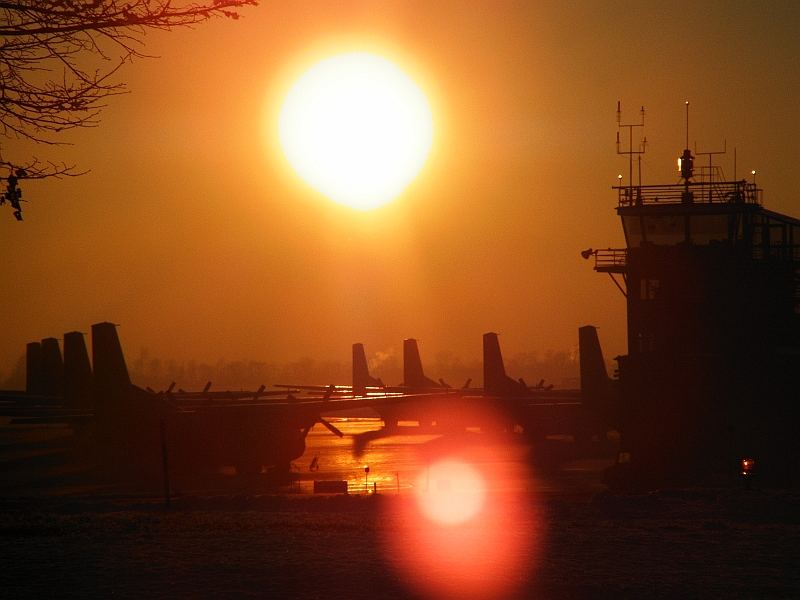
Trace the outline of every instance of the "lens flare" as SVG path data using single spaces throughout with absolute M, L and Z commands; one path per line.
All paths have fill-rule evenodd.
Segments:
M 428 487 L 427 491 L 421 491 L 416 494 L 418 504 L 423 514 L 432 521 L 446 525 L 462 523 L 476 516 L 483 508 L 486 492 L 486 482 L 477 469 L 464 462 L 455 460 L 444 460 L 430 466 L 427 473 L 418 479 L 417 490 L 423 490 Z
M 384 541 L 387 558 L 414 595 L 432 600 L 454 598 L 477 600 L 514 597 L 522 585 L 534 575 L 541 547 L 540 538 L 543 528 L 535 500 L 530 492 L 519 487 L 518 482 L 528 481 L 528 469 L 519 459 L 518 450 L 505 439 L 495 443 L 487 433 L 475 446 L 472 442 L 442 445 L 440 455 L 430 457 L 429 468 L 421 472 L 415 484 L 414 497 L 386 505 L 389 533 Z

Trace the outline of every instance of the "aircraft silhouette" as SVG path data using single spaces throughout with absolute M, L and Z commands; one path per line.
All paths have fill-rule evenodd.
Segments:
M 67 423 L 76 431 L 80 448 L 117 472 L 153 477 L 162 467 L 168 450 L 171 469 L 185 474 L 206 472 L 232 465 L 240 475 L 256 475 L 266 469 L 286 476 L 291 461 L 303 455 L 306 435 L 318 422 L 340 438 L 343 434 L 323 416 L 368 408 L 378 411 L 385 428 L 356 440 L 356 451 L 371 439 L 400 432 L 457 432 L 473 426 L 485 430 L 523 431 L 531 440 L 565 432 L 579 438 L 600 433 L 611 423 L 617 396 L 607 375 L 595 329 L 589 326 L 579 329 L 582 386 L 580 390 L 552 390 L 539 385 L 532 388 L 506 374 L 496 333 L 484 334 L 484 387 L 454 389 L 425 375 L 416 339 L 404 340 L 404 381 L 399 386 L 387 386 L 369 373 L 363 344 L 353 344 L 353 385 L 285 386 L 283 391 L 266 390 L 212 391 L 210 381 L 201 392 L 174 391 L 175 383 L 161 393 L 132 384 L 115 326 L 111 322 L 92 325 L 92 370 L 82 333 L 65 333 L 63 363 L 54 337 L 27 346 L 28 375 L 26 392 L 0 392 L 0 414 L 22 424 Z M 400 425 L 409 421 L 418 423 L 414 428 Z M 308 396 L 294 396 L 304 390 Z
M 401 394 L 395 402 L 375 405 L 374 409 L 384 422 L 383 429 L 362 434 L 356 443 L 357 454 L 368 441 L 397 433 L 446 433 L 463 431 L 468 428 L 511 431 L 519 430 L 534 442 L 553 435 L 570 435 L 575 439 L 604 438 L 607 431 L 617 427 L 618 392 L 615 381 L 608 376 L 595 326 L 579 327 L 581 388 L 577 389 L 554 389 L 542 380 L 535 386 L 528 386 L 523 379 L 513 379 L 506 374 L 497 334 L 489 332 L 483 335 L 483 364 L 484 388 L 469 387 L 469 379 L 462 388 L 454 389 L 441 380 L 435 381 L 424 374 L 417 341 L 413 339 L 404 339 L 404 382 L 397 386 L 387 386 L 369 373 L 363 345 L 353 344 L 353 386 L 336 386 L 342 393 L 359 390 L 362 394 Z
M 287 473 L 291 461 L 303 455 L 306 435 L 317 422 L 339 437 L 343 435 L 323 414 L 396 401 L 397 395 L 384 394 L 381 398 L 355 397 L 336 397 L 335 388 L 328 388 L 323 397 L 295 397 L 297 390 L 269 391 L 263 386 L 253 391 L 210 391 L 210 382 L 199 392 L 174 391 L 174 383 L 162 393 L 140 388 L 131 382 L 115 325 L 107 322 L 92 325 L 93 370 L 90 366 L 83 335 L 76 332 L 64 335 L 65 358 L 62 364 L 57 342 L 54 338 L 28 346 L 28 385 L 26 391 L 8 391 L 0 394 L 0 416 L 12 417 L 12 423 L 25 424 L 66 423 L 75 429 L 81 452 L 101 461 L 107 469 L 131 476 L 154 477 L 161 471 L 168 446 L 170 468 L 180 473 L 198 473 L 232 465 L 240 475 L 255 475 L 268 468 L 277 473 Z

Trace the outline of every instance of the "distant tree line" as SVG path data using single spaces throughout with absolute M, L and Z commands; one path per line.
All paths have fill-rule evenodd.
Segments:
M 288 384 L 311 384 L 348 383 L 351 377 L 349 364 L 332 361 L 317 361 L 306 356 L 287 363 L 276 363 L 254 360 L 228 360 L 220 359 L 213 363 L 194 360 L 181 361 L 152 357 L 147 350 L 142 350 L 137 358 L 129 362 L 129 369 L 132 380 L 140 385 L 145 385 L 157 390 L 167 388 L 172 381 L 179 387 L 189 390 L 201 388 L 210 380 L 214 389 L 254 389 L 261 385 Z
M 152 357 L 147 350 L 143 350 L 129 365 L 132 381 L 161 390 L 174 381 L 177 386 L 188 390 L 201 388 L 210 380 L 215 389 L 251 389 L 263 384 L 348 384 L 351 380 L 351 365 L 349 361 L 317 360 L 310 357 L 302 357 L 289 362 L 282 363 L 253 360 L 219 360 L 214 363 L 192 360 L 181 361 Z M 506 359 L 506 370 L 511 377 L 523 377 L 529 385 L 534 385 L 542 379 L 556 387 L 579 387 L 579 366 L 576 352 L 549 350 L 543 354 L 528 352 L 514 355 Z M 483 368 L 481 359 L 465 360 L 449 352 L 444 352 L 424 363 L 425 374 L 434 379 L 441 378 L 453 387 L 461 387 L 470 378 L 472 386 L 482 386 Z M 389 386 L 402 382 L 402 360 L 395 354 L 373 356 L 369 361 L 372 374 L 379 377 Z
M 283 363 L 254 360 L 230 360 L 220 359 L 213 363 L 194 360 L 163 359 L 151 355 L 147 349 L 142 349 L 136 357 L 127 361 L 132 381 L 140 386 L 148 386 L 156 390 L 166 389 L 173 380 L 178 387 L 188 390 L 199 390 L 210 380 L 214 389 L 254 389 L 261 385 L 288 384 L 349 384 L 351 380 L 351 366 L 349 362 L 316 359 L 305 357 Z M 558 388 L 574 388 L 579 386 L 579 366 L 577 352 L 547 350 L 543 355 L 535 351 L 516 354 L 506 359 L 506 372 L 514 378 L 522 377 L 530 385 L 535 385 L 542 379 Z M 482 385 L 482 363 L 480 359 L 465 360 L 451 352 L 442 352 L 424 364 L 425 374 L 434 379 L 441 378 L 453 387 L 461 387 L 469 378 L 473 387 Z M 370 360 L 371 372 L 390 386 L 402 382 L 402 363 L 397 354 L 375 354 Z M 21 356 L 4 378 L 0 379 L 1 389 L 23 389 L 25 385 L 25 357 Z

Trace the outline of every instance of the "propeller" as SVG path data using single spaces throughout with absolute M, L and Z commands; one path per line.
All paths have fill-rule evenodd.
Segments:
M 393 435 L 394 434 L 385 427 L 377 430 L 367 431 L 357 434 L 353 436 L 353 453 L 354 457 L 358 458 L 362 456 L 370 442 L 379 439 Z
M 341 438 L 345 435 L 337 428 L 332 424 L 323 418 L 319 416 L 318 421 L 324 426 L 335 435 Z

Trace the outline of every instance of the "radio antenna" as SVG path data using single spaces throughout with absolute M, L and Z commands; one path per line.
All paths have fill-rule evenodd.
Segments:
M 618 129 L 624 128 L 628 128 L 629 134 L 629 142 L 627 150 L 621 150 L 620 133 L 618 130 L 616 142 L 617 154 L 625 154 L 629 156 L 629 178 L 628 183 L 629 187 L 633 188 L 633 159 L 634 155 L 639 155 L 644 154 L 647 142 L 646 135 L 642 140 L 637 150 L 634 150 L 633 139 L 633 128 L 640 127 L 644 128 L 644 122 L 645 110 L 643 105 L 640 110 L 640 123 L 622 124 L 621 101 L 618 100 L 617 109 L 617 119 Z M 639 177 L 641 185 L 641 174 Z
M 689 149 L 689 102 L 688 99 L 685 103 L 685 113 L 686 135 L 685 148 Z
M 694 166 L 693 164 L 694 158 L 689 147 L 689 100 L 685 101 L 686 121 L 686 144 L 682 154 L 678 159 L 678 169 L 684 181 L 685 188 L 682 201 L 692 203 L 692 195 L 689 189 L 689 181 L 693 176 Z

